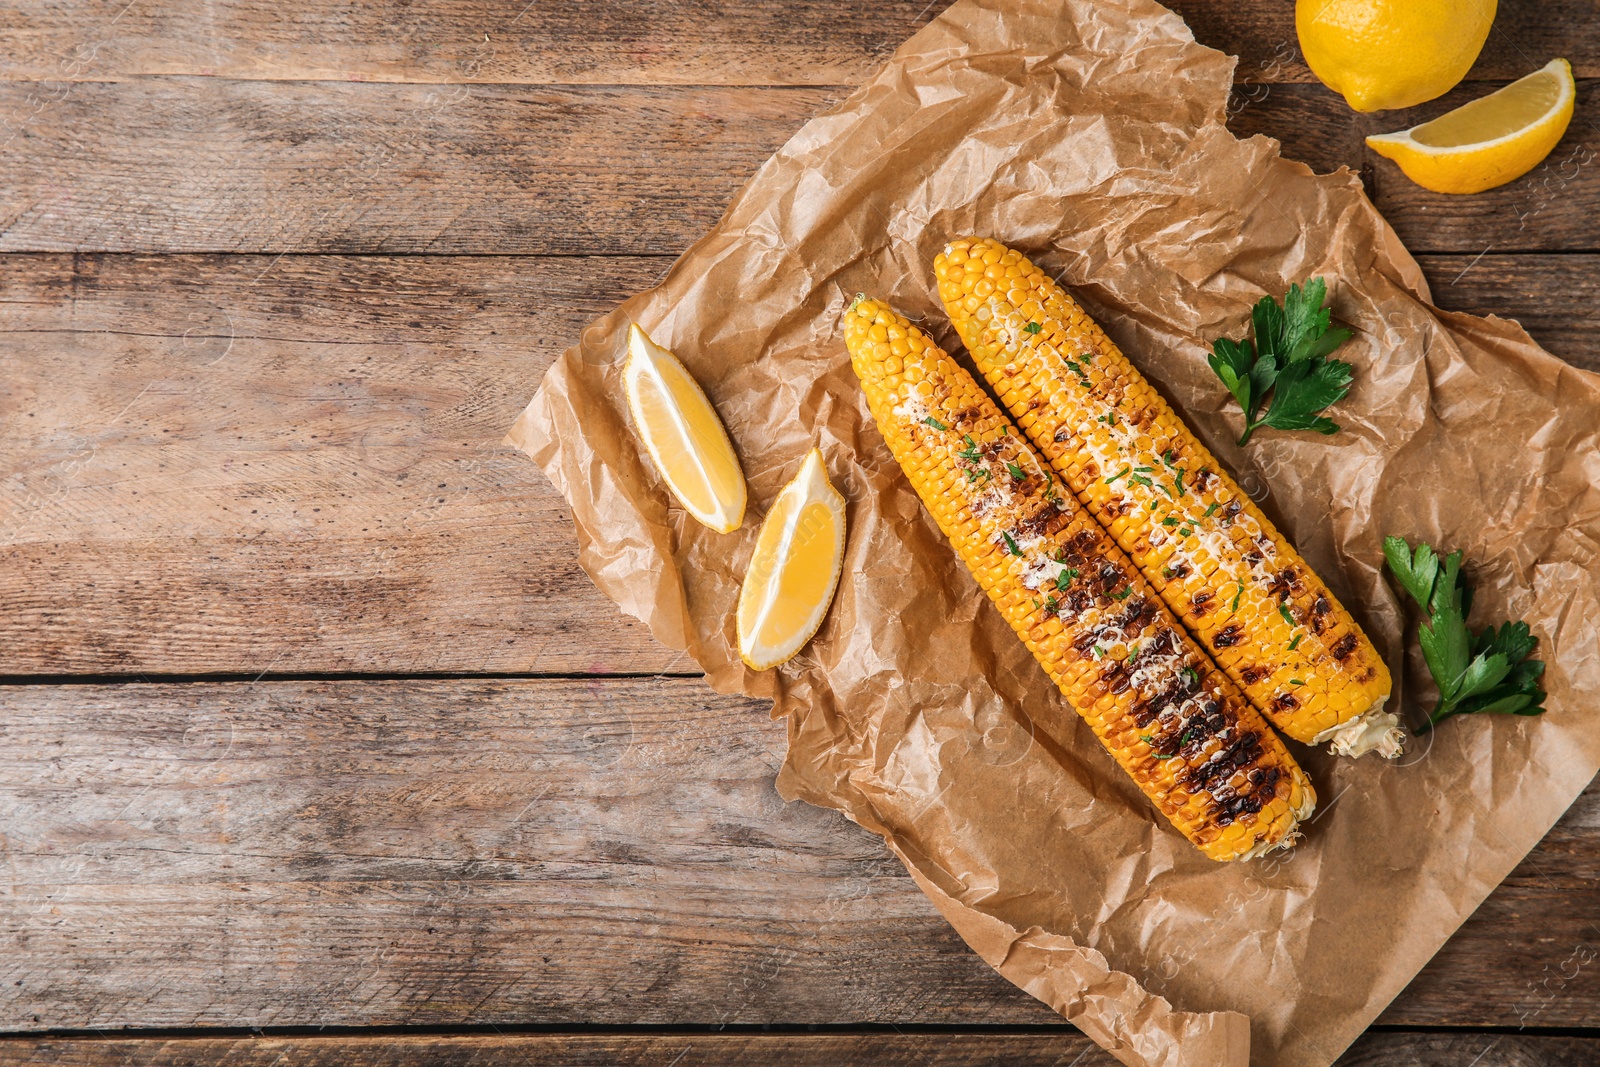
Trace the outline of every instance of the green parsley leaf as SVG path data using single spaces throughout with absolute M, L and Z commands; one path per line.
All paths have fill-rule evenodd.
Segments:
M 1141 474 L 1136 474 L 1129 478 L 1130 484 L 1135 484 L 1146 488 L 1150 488 L 1154 485 L 1149 478 Z
M 1418 628 L 1418 640 L 1441 697 L 1429 718 L 1429 729 L 1453 715 L 1475 713 L 1541 715 L 1546 694 L 1539 685 L 1545 666 L 1541 660 L 1531 658 L 1539 642 L 1524 621 L 1507 622 L 1473 634 L 1466 624 L 1472 589 L 1462 574 L 1463 552 L 1455 551 L 1441 559 L 1432 547 L 1422 542 L 1413 550 L 1405 539 L 1393 536 L 1384 539 L 1385 558 L 1400 587 L 1423 609 L 1427 619 Z
M 1004 530 L 1002 534 L 1008 553 L 1019 558 L 1022 554 L 1020 548 L 1010 532 Z
M 1191 688 L 1197 688 L 1200 684 L 1200 676 L 1197 670 L 1191 667 L 1187 667 L 1181 672 Z
M 1133 592 L 1132 586 L 1125 588 L 1119 593 L 1114 593 L 1110 594 L 1113 599 L 1120 601 L 1126 600 Z
M 1152 753 L 1153 758 L 1164 761 L 1174 758 L 1174 754 L 1156 753 Z
M 1338 425 L 1319 413 L 1348 394 L 1353 372 L 1350 364 L 1326 358 L 1352 335 L 1348 329 L 1331 327 L 1331 313 L 1324 305 L 1327 285 L 1322 278 L 1313 278 L 1302 288 L 1292 284 L 1281 306 L 1269 296 L 1261 298 L 1252 311 L 1254 342 L 1218 339 L 1207 362 L 1242 408 L 1246 425 L 1239 444 L 1245 444 L 1261 425 L 1284 430 L 1310 430 L 1325 434 L 1337 432 Z
M 924 423 L 939 431 L 946 431 L 950 428 L 945 424 L 933 416 L 923 419 Z
M 1078 377 L 1082 380 L 1086 380 L 1086 374 L 1083 370 L 1077 363 L 1070 359 L 1064 359 L 1063 361 L 1068 368 Z
M 1080 572 L 1077 568 L 1068 567 L 1059 572 L 1055 582 L 1057 589 L 1063 591 L 1067 590 L 1070 586 L 1071 582 L 1077 578 Z
M 1023 328 L 1026 333 L 1033 335 L 1039 334 L 1042 330 L 1042 325 L 1036 322 L 1029 321 Z

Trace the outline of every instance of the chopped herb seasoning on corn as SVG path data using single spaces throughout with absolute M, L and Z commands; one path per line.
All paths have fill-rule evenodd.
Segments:
M 940 295 L 955 328 L 980 369 L 1025 432 L 1084 505 L 1140 567 L 1161 598 L 1262 712 L 1288 736 L 1354 756 L 1376 748 L 1383 756 L 1398 756 L 1404 737 L 1396 716 L 1381 710 L 1391 690 L 1390 673 L 1367 637 L 1306 563 L 1164 401 L 1086 313 L 1056 282 L 1019 253 L 987 238 L 963 238 L 950 244 L 935 262 Z M 1174 496 L 1122 475 L 1159 462 L 1177 472 Z M 1087 351 L 1096 353 L 1088 377 L 1068 355 Z M 1035 334 L 1020 328 L 1027 321 L 1042 326 Z
M 1044 465 L 982 388 L 929 338 L 881 302 L 859 297 L 845 314 L 845 339 L 873 417 L 908 479 L 986 593 L 1113 756 L 1175 827 L 1214 860 L 1247 858 L 1292 842 L 1316 803 L 1310 782 L 1260 715 L 1175 620 L 1124 553 L 1079 503 L 1063 494 L 1048 496 Z M 997 477 L 977 481 L 966 476 L 975 468 L 1000 472 L 1010 464 L 1039 474 L 1021 481 Z

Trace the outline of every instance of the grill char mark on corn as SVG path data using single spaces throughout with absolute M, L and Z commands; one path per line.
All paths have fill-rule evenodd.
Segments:
M 1027 434 L 1082 503 L 1127 551 L 1156 591 L 1260 711 L 1289 736 L 1306 742 L 1378 708 L 1391 690 L 1388 669 L 1360 628 L 1287 541 L 1103 332 L 1062 288 L 1019 253 L 987 238 L 961 238 L 935 260 L 940 296 L 972 358 Z
M 1167 818 L 1208 856 L 1223 861 L 1291 840 L 1316 800 L 1309 781 L 1259 715 L 1170 615 L 1138 570 L 1076 501 L 979 385 L 920 331 L 878 301 L 861 299 L 845 315 L 846 341 L 874 419 L 912 484 L 975 578 L 1112 755 Z

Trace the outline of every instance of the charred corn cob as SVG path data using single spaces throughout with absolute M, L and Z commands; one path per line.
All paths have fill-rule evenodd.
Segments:
M 844 317 L 847 346 L 877 426 L 913 485 L 975 578 L 1104 745 L 1172 824 L 1213 860 L 1244 858 L 1290 842 L 1316 802 L 1310 782 L 1266 723 L 1177 623 L 1123 552 L 1047 468 L 977 382 L 920 331 L 879 301 L 859 298 Z
M 1096 324 L 1060 286 L 1021 254 L 990 239 L 963 238 L 950 245 L 935 261 L 940 296 L 963 343 L 1013 416 L 1082 503 L 1135 561 L 1162 599 L 1260 710 L 1289 737 L 1354 756 L 1375 748 L 1386 756 L 1398 755 L 1404 738 L 1397 717 L 1381 710 L 1391 688 L 1390 673 L 1370 641 L 1311 568 Z

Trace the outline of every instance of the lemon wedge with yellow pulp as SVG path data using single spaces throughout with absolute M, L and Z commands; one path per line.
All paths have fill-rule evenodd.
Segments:
M 1569 63 L 1557 58 L 1540 70 L 1478 100 L 1472 101 L 1431 121 L 1401 132 L 1368 137 L 1365 142 L 1377 153 L 1396 162 L 1408 178 L 1434 192 L 1460 194 L 1475 193 L 1507 183 L 1527 173 L 1546 158 L 1564 134 L 1574 113 L 1575 85 Z
M 1344 96 L 1350 107 L 1361 112 L 1408 107 L 1439 97 L 1455 86 L 1468 72 L 1488 37 L 1496 11 L 1496 0 L 1296 0 L 1296 32 L 1308 67 L 1324 84 Z
M 755 670 L 766 670 L 792 658 L 817 632 L 833 597 L 841 573 L 845 540 L 845 500 L 829 481 L 820 451 L 813 448 L 794 479 L 785 486 L 764 521 L 740 592 L 736 620 L 741 659 Z
M 720 418 L 695 379 L 672 352 L 654 343 L 636 323 L 630 329 L 624 379 L 628 403 L 639 434 L 651 458 L 679 502 L 698 522 L 724 534 L 738 528 L 742 522 L 747 496 L 742 469 Z

